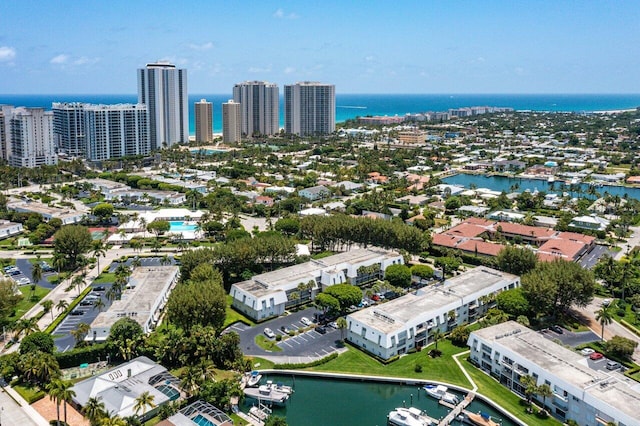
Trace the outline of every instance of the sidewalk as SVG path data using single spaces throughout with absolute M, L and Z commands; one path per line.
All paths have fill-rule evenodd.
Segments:
M 2 393 L 0 393 L 0 404 L 2 404 L 2 411 L 0 420 L 9 425 L 32 426 L 48 426 L 49 422 L 42 417 L 35 409 L 28 405 L 26 401 L 13 389 L 9 386 L 2 388 Z

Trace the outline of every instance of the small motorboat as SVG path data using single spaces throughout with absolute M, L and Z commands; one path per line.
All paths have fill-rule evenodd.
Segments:
M 249 387 L 253 387 L 257 386 L 262 377 L 262 376 L 259 372 L 254 370 L 250 374 L 247 380 L 247 386 Z
M 499 426 L 499 423 L 492 420 L 491 416 L 485 413 L 481 412 L 477 413 L 465 412 L 466 418 L 468 421 L 468 423 L 479 426 Z
M 432 420 L 426 413 L 419 409 L 414 407 L 405 408 L 401 407 L 390 412 L 387 417 L 389 426 L 429 426 L 433 424 Z
M 454 394 L 448 392 L 448 388 L 443 385 L 425 385 L 423 387 L 428 395 L 438 400 L 441 400 L 445 402 L 456 406 L 459 402 L 459 398 Z
M 292 387 L 285 385 L 281 383 L 275 383 L 274 385 L 273 381 L 269 380 L 266 382 L 266 386 L 271 389 L 288 394 L 292 394 L 294 391 Z
M 244 391 L 245 396 L 259 401 L 259 403 L 265 403 L 273 405 L 284 405 L 288 399 L 290 395 L 287 393 L 281 392 L 270 388 L 265 385 L 262 385 L 257 388 L 245 388 Z

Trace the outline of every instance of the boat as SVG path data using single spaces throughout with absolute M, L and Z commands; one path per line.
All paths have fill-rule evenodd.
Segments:
M 262 376 L 259 372 L 254 370 L 255 371 L 252 371 L 248 377 L 247 382 L 247 386 L 249 387 L 253 387 L 257 386 L 262 377 Z
M 285 385 L 281 383 L 275 383 L 274 385 L 273 381 L 269 380 L 266 382 L 266 386 L 271 389 L 291 395 L 294 391 L 292 387 Z
M 499 426 L 499 423 L 492 420 L 491 416 L 485 413 L 481 412 L 477 413 L 465 412 L 466 420 L 471 424 L 479 426 Z
M 549 184 L 550 183 L 554 183 L 555 181 L 555 176 L 549 176 L 547 180 Z
M 450 404 L 455 405 L 459 404 L 459 398 L 454 394 L 448 392 L 448 388 L 443 385 L 425 385 L 423 387 L 428 395 L 438 400 L 441 400 Z
M 433 424 L 432 419 L 426 415 L 426 413 L 419 409 L 414 407 L 405 408 L 401 407 L 390 412 L 387 417 L 388 421 L 388 425 L 397 426 L 429 426 Z
M 265 403 L 273 405 L 284 405 L 289 397 L 288 393 L 283 392 L 270 388 L 265 385 L 262 385 L 257 388 L 245 388 L 244 391 L 245 396 L 259 401 L 259 403 Z

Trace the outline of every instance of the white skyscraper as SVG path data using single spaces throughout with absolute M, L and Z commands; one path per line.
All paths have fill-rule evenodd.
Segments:
M 147 105 L 138 104 L 94 105 L 84 104 L 84 116 L 86 140 L 86 156 L 88 160 L 97 161 L 136 155 L 148 155 L 151 149 L 149 135 L 148 116 Z
M 285 113 L 285 132 L 289 134 L 293 134 L 301 136 L 322 135 L 330 134 L 335 131 L 335 86 L 316 82 L 299 82 L 292 85 L 285 85 L 284 91 Z
M 242 120 L 241 109 L 241 104 L 237 103 L 230 99 L 228 102 L 222 104 L 223 132 L 223 142 L 228 143 L 241 142 L 241 124 Z
M 146 65 L 145 69 L 138 69 L 138 103 L 146 104 L 148 109 L 151 149 L 156 149 L 170 146 L 176 143 L 187 143 L 189 139 L 189 113 L 187 87 L 187 69 L 176 69 L 175 65 L 165 62 L 159 62 Z
M 277 85 L 272 83 L 261 81 L 249 81 L 236 84 L 233 89 L 233 101 L 241 105 L 242 122 L 241 129 L 243 137 L 251 137 L 255 135 L 272 135 L 279 132 L 279 89 Z
M 201 99 L 200 101 L 195 103 L 195 137 L 197 142 L 209 142 L 213 141 L 213 116 L 212 103 L 205 100 L 207 99 Z
M 57 156 L 55 150 L 53 135 L 53 113 L 40 108 L 30 108 L 20 107 L 12 109 L 9 124 L 9 130 L 11 142 L 9 157 L 9 162 L 12 166 L 19 167 L 26 167 L 31 168 L 43 165 L 55 165 L 57 162 Z
M 7 160 L 9 159 L 11 143 L 10 140 L 10 122 L 12 111 L 14 107 L 10 105 L 0 105 L 0 159 Z
M 53 103 L 52 108 L 53 113 L 54 141 L 59 152 L 72 156 L 86 156 L 86 146 L 84 116 L 84 103 L 73 102 L 75 103 Z

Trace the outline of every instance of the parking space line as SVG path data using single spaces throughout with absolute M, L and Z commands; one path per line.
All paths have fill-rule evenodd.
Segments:
M 314 335 L 313 337 L 313 333 L 312 335 L 313 331 L 310 331 L 306 333 L 305 334 L 313 339 L 317 338 Z
M 292 348 L 294 347 L 287 342 L 288 341 L 283 341 L 282 344 L 284 344 L 290 347 L 291 348 Z

